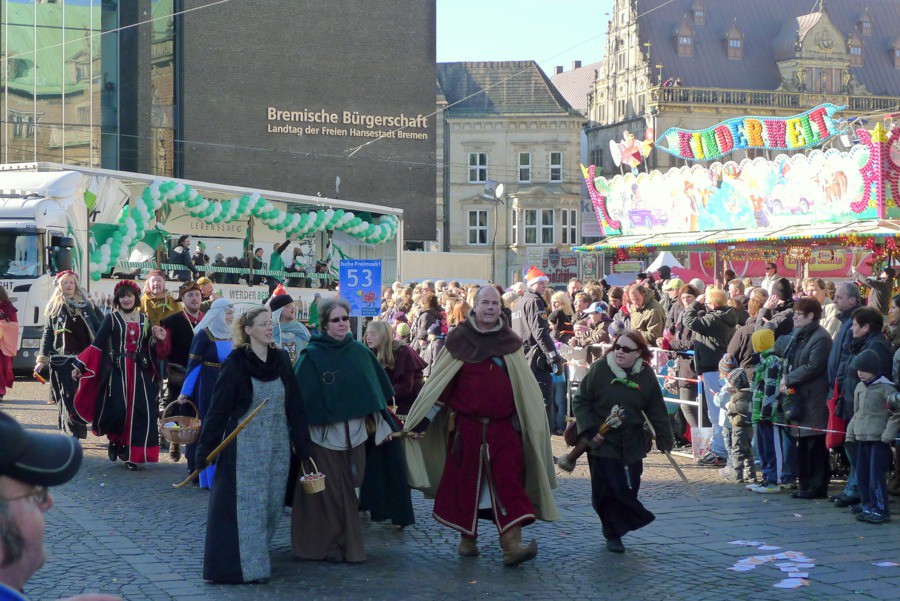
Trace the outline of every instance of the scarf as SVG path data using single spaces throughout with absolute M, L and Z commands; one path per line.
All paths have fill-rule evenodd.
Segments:
M 279 359 L 279 351 L 270 347 L 265 361 L 261 360 L 253 350 L 247 344 L 236 348 L 229 354 L 229 359 L 239 361 L 250 376 L 255 379 L 266 382 L 273 381 L 282 375 L 281 371 L 282 363 Z
M 386 408 L 388 399 L 392 397 L 394 392 L 387 375 L 374 354 L 366 347 L 353 339 L 349 334 L 341 341 L 323 333 L 312 337 L 309 344 L 302 352 L 295 369 L 307 415 L 308 423 L 321 425 L 336 423 L 362 417 Z
M 478 328 L 475 323 L 474 311 L 470 311 L 466 320 L 462 322 L 447 335 L 445 342 L 445 348 L 455 359 L 469 363 L 477 363 L 492 357 L 507 355 L 523 349 L 523 342 L 507 324 L 503 318 L 498 319 L 498 323 L 491 330 L 485 331 Z
M 606 357 L 607 365 L 616 377 L 611 382 L 611 384 L 619 383 L 634 389 L 640 390 L 639 385 L 628 377 L 640 373 L 643 366 L 643 359 L 639 358 L 637 359 L 631 369 L 627 372 L 615 363 L 614 352 L 609 352 Z
M 231 326 L 227 324 L 225 317 L 225 312 L 228 308 L 233 307 L 232 301 L 224 298 L 220 298 L 215 300 L 200 322 L 194 328 L 195 334 L 207 327 L 214 338 L 225 340 L 230 340 L 233 338 Z

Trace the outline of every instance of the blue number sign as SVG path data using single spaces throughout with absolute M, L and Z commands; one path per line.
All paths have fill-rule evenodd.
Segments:
M 382 260 L 341 260 L 339 269 L 340 297 L 346 300 L 351 306 L 350 315 L 360 317 L 378 316 L 381 311 L 381 282 Z

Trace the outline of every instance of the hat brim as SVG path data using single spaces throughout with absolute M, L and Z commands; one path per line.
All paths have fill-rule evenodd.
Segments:
M 4 475 L 28 484 L 39 486 L 58 486 L 71 480 L 79 470 L 83 457 L 82 448 L 75 438 L 57 434 L 41 434 L 28 431 L 26 446 L 20 458 L 5 469 Z

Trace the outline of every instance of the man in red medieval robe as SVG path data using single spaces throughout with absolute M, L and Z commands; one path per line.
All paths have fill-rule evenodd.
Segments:
M 551 491 L 556 485 L 549 431 L 541 392 L 522 352 L 522 342 L 501 316 L 501 298 L 494 286 L 481 287 L 475 298 L 475 307 L 466 320 L 451 332 L 426 384 L 409 412 L 405 430 L 414 433 L 406 441 L 410 485 L 435 498 L 433 516 L 441 523 L 460 532 L 462 537 L 458 549 L 461 556 L 477 556 L 478 518 L 492 520 L 499 532 L 504 565 L 514 566 L 537 556 L 537 542 L 522 545 L 522 527 L 538 520 L 553 521 L 560 518 Z

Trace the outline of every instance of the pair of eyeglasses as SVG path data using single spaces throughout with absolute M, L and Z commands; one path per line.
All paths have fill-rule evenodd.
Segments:
M 347 315 L 345 315 L 340 317 L 330 318 L 328 321 L 331 323 L 347 322 L 351 318 Z
M 45 486 L 36 486 L 32 491 L 24 495 L 8 498 L 2 498 L 3 501 L 8 502 L 19 500 L 26 500 L 31 499 L 37 505 L 41 506 L 46 504 L 49 499 L 49 488 Z
M 639 351 L 639 349 L 620 345 L 621 344 L 615 344 L 613 347 L 614 351 L 621 351 L 626 353 L 630 353 Z

